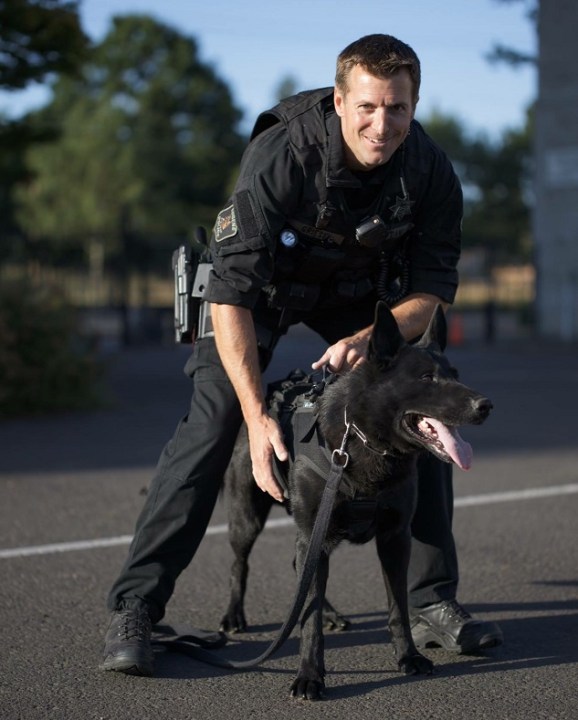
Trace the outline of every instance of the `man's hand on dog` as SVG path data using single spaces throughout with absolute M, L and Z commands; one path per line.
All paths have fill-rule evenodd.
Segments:
M 266 413 L 248 423 L 249 440 L 253 474 L 256 483 L 261 490 L 268 493 L 280 503 L 284 500 L 283 492 L 276 480 L 272 469 L 275 455 L 280 461 L 288 460 L 288 454 L 279 425 Z M 328 348 L 320 359 L 312 364 L 312 369 L 318 369 L 326 365 L 331 372 L 344 374 L 365 361 L 368 344 L 372 328 L 370 327 L 350 337 L 342 339 Z
M 330 372 L 343 374 L 351 370 L 361 363 L 365 362 L 368 344 L 371 331 L 371 327 L 361 331 L 355 335 L 342 339 L 327 349 L 320 359 L 311 364 L 314 370 L 321 369 L 325 364 Z
M 279 502 L 283 502 L 283 492 L 275 478 L 272 469 L 275 455 L 281 461 L 288 460 L 288 452 L 285 446 L 281 430 L 276 421 L 265 413 L 256 420 L 252 421 L 248 426 L 252 471 L 256 483 L 261 490 L 268 493 Z

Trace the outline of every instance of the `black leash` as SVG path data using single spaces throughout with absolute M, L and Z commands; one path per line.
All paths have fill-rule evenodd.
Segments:
M 205 648 L 187 642 L 185 638 L 174 633 L 170 639 L 155 639 L 155 644 L 163 646 L 167 650 L 183 653 L 203 662 L 218 667 L 237 670 L 257 667 L 281 647 L 292 631 L 299 618 L 320 558 L 322 547 L 327 531 L 336 495 L 344 470 L 350 458 L 345 449 L 350 432 L 350 424 L 346 423 L 346 427 L 340 449 L 332 451 L 331 465 L 309 543 L 302 571 L 293 603 L 288 616 L 280 630 L 278 636 L 264 652 L 255 659 L 244 661 L 236 661 L 228 660 L 207 649 L 210 643 L 205 643 Z M 188 638 L 194 642 L 194 631 Z

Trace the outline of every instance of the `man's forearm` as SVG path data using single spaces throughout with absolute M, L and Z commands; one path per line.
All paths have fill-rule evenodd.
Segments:
M 251 312 L 244 308 L 227 305 L 212 304 L 211 309 L 216 342 L 221 360 L 234 388 L 239 400 L 248 431 L 253 474 L 255 481 L 260 489 L 268 493 L 279 502 L 283 502 L 283 492 L 273 475 L 272 462 L 274 456 L 283 461 L 287 460 L 288 454 L 285 447 L 282 433 L 276 421 L 267 414 L 264 397 L 256 336 Z
M 228 305 L 212 304 L 211 309 L 216 344 L 223 365 L 232 383 L 240 402 L 244 418 L 248 423 L 252 419 L 266 413 L 262 385 L 256 337 L 251 311 L 245 308 Z
M 415 294 L 409 296 L 400 302 L 392 311 L 402 335 L 408 342 L 418 337 L 426 330 L 437 304 L 441 304 L 445 311 L 448 305 L 435 296 L 426 294 Z M 326 364 L 332 372 L 345 372 L 352 369 L 365 360 L 369 341 L 372 332 L 373 326 L 368 326 L 352 336 L 344 338 L 328 348 L 320 358 L 312 364 L 312 368 L 317 370 Z
M 398 324 L 400 331 L 407 342 L 419 337 L 426 330 L 437 304 L 440 304 L 446 312 L 448 304 L 441 301 L 438 297 L 423 293 L 416 293 L 405 298 L 391 310 Z

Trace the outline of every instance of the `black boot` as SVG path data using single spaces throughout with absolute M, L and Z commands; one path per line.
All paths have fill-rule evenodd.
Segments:
M 440 646 L 446 650 L 466 654 L 476 652 L 501 645 L 503 641 L 503 635 L 498 625 L 492 622 L 476 620 L 455 600 L 449 600 L 410 610 L 412 635 L 417 648 Z
M 104 658 L 101 670 L 124 672 L 125 674 L 150 676 L 153 674 L 154 656 L 151 644 L 151 622 L 146 607 L 139 607 L 123 609 L 112 613 L 108 630 L 105 637 Z

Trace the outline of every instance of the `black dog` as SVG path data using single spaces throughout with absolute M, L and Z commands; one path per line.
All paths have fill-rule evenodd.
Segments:
M 301 658 L 299 672 L 291 687 L 292 696 L 315 700 L 324 694 L 324 668 L 322 626 L 322 607 L 337 625 L 344 621 L 325 600 L 329 555 L 343 539 L 362 544 L 375 537 L 389 599 L 389 627 L 399 668 L 407 674 L 432 673 L 433 663 L 417 651 L 410 632 L 407 595 L 407 573 L 410 551 L 410 525 L 416 502 L 416 462 L 418 453 L 425 449 L 445 461 L 467 468 L 471 461 L 471 448 L 461 440 L 456 428 L 464 424 L 481 424 L 492 409 L 492 402 L 458 382 L 457 374 L 443 354 L 447 329 L 443 312 L 438 306 L 423 338 L 413 346 L 403 340 L 394 318 L 385 304 L 378 303 L 366 362 L 328 386 L 316 404 L 319 410 L 313 421 L 328 451 L 341 447 L 347 422 L 350 434 L 346 449 L 350 458 L 338 492 L 322 553 L 301 620 Z M 246 627 L 243 604 L 248 568 L 248 557 L 273 502 L 269 495 L 260 491 L 253 480 L 246 432 L 241 433 L 225 479 L 229 510 L 230 538 L 235 557 L 232 569 L 232 591 L 230 604 L 220 629 L 233 633 Z M 291 447 L 292 460 L 287 477 L 291 510 L 297 526 L 296 567 L 301 571 L 329 467 L 321 473 L 317 464 Z

